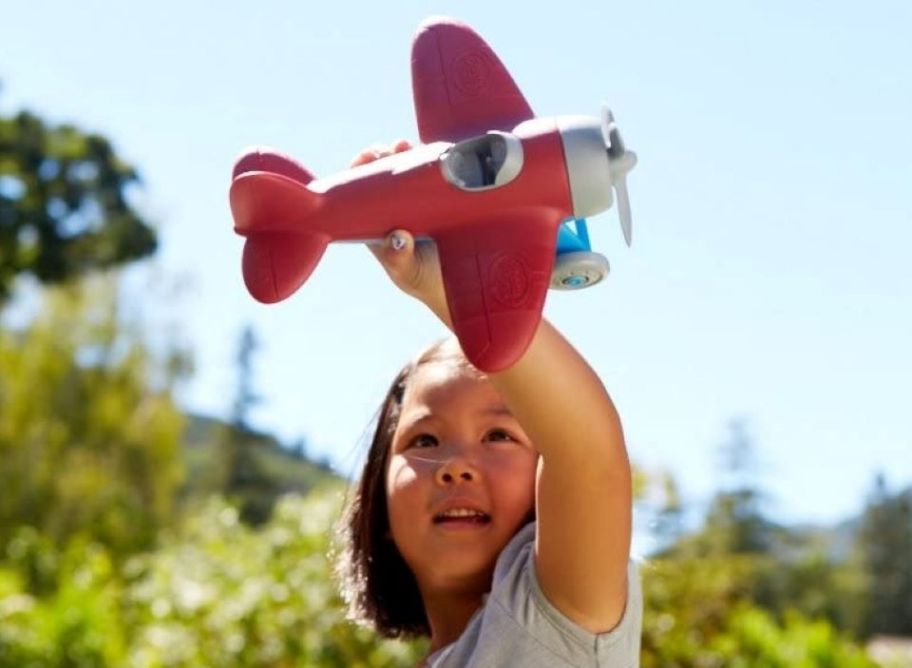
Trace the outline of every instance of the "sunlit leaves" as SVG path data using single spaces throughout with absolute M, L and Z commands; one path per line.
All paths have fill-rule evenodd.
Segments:
M 714 557 L 685 557 L 656 559 L 644 565 L 643 573 L 646 607 L 644 621 L 642 667 L 747 668 L 763 667 L 782 668 L 828 666 L 832 668 L 873 668 L 874 664 L 858 645 L 853 644 L 825 618 L 811 619 L 795 611 L 786 611 L 780 620 L 751 600 L 751 591 L 763 576 L 764 559 L 746 554 Z
M 0 550 L 7 544 L 15 527 L 29 524 L 57 543 L 85 530 L 120 554 L 152 545 L 159 526 L 171 519 L 175 490 L 182 477 L 180 443 L 183 418 L 173 403 L 169 386 L 160 384 L 167 376 L 159 370 L 168 361 L 155 358 L 140 336 L 118 322 L 115 283 L 101 277 L 89 282 L 47 292 L 45 305 L 33 320 L 19 330 L 0 328 L 0 490 Z
M 0 569 L 0 665 L 4 668 L 34 663 L 57 666 L 56 657 L 73 657 L 73 665 L 156 667 L 351 667 L 414 666 L 425 646 L 378 640 L 371 632 L 346 622 L 330 573 L 330 528 L 340 512 L 340 488 L 336 486 L 305 497 L 287 497 L 278 505 L 271 521 L 256 530 L 241 524 L 236 509 L 214 498 L 190 515 L 180 529 L 164 540 L 159 550 L 135 556 L 115 570 L 102 547 L 78 541 L 61 553 L 45 543 L 44 550 L 59 564 L 57 585 L 40 597 L 30 594 L 20 573 L 29 567 L 25 556 Z M 72 558 L 79 550 L 88 557 L 82 564 Z
M 128 201 L 128 193 L 139 181 L 136 171 L 117 156 L 108 140 L 102 136 L 84 132 L 70 125 L 52 126 L 34 114 L 24 111 L 10 117 L 0 117 L 0 305 L 7 298 L 17 275 L 29 274 L 43 282 L 54 283 L 78 276 L 91 269 L 110 267 L 151 254 L 156 248 L 155 232 Z

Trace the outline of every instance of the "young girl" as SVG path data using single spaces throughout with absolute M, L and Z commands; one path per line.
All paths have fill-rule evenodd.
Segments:
M 578 353 L 544 318 L 525 354 L 509 370 L 485 375 L 469 364 L 454 338 L 434 345 L 401 369 L 382 404 L 374 436 L 357 490 L 344 519 L 346 545 L 340 573 L 353 618 L 371 624 L 383 637 L 428 636 L 431 649 L 420 665 L 432 667 L 638 666 L 642 604 L 637 572 L 629 558 L 631 537 L 631 473 L 619 417 L 601 381 Z M 409 232 L 395 231 L 374 252 L 395 284 L 424 304 L 452 329 L 434 244 L 415 243 Z M 361 164 L 410 146 L 402 140 L 390 148 L 363 152 L 352 164 Z

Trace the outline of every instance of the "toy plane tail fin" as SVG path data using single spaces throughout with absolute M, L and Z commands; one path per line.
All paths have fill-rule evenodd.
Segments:
M 242 261 L 243 276 L 247 289 L 254 298 L 263 303 L 273 303 L 283 300 L 291 295 L 306 281 L 321 258 L 328 243 L 328 239 L 321 235 L 284 232 L 263 232 L 249 236 L 245 244 Z

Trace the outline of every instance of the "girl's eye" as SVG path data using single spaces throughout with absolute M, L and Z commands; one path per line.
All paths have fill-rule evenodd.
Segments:
M 486 440 L 493 441 L 514 441 L 516 440 L 506 431 L 502 429 L 494 429 L 487 433 Z
M 412 439 L 410 446 L 420 448 L 433 447 L 439 444 L 437 438 L 429 434 L 421 434 Z

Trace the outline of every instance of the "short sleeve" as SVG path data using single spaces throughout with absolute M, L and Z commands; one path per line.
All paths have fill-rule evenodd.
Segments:
M 570 659 L 571 665 L 633 667 L 639 665 L 639 659 L 643 601 L 638 568 L 632 559 L 628 564 L 627 598 L 623 615 L 617 626 L 607 633 L 594 634 L 576 624 L 550 603 L 541 588 L 535 569 L 534 553 L 535 523 L 530 523 L 520 531 L 501 553 L 495 569 L 489 603 L 498 605 L 543 646 L 561 656 Z

